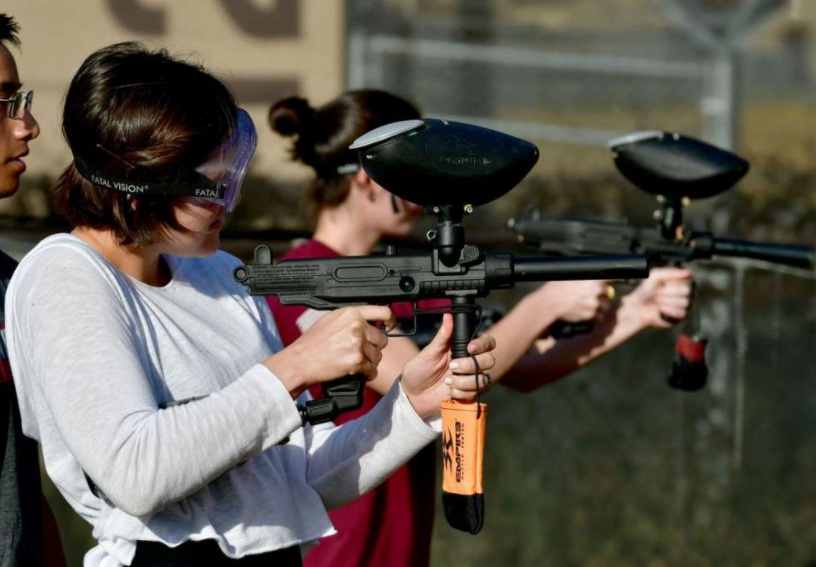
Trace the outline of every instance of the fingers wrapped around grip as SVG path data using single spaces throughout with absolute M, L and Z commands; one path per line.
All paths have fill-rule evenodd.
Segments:
M 495 339 L 489 335 L 482 335 L 470 343 L 468 349 L 472 357 L 456 359 L 451 362 L 450 367 L 452 374 L 445 379 L 450 389 L 450 398 L 466 401 L 472 401 L 479 393 L 483 393 L 488 389 L 493 386 L 494 382 L 488 371 L 495 365 L 495 358 L 491 352 L 495 347 Z
M 477 395 L 483 394 L 495 384 L 490 373 L 481 372 L 477 375 L 459 375 L 455 374 L 446 379 L 450 389 L 450 398 L 463 401 L 472 401 L 476 399 Z
M 471 341 L 468 345 L 468 352 L 471 356 L 451 360 L 450 347 L 453 325 L 453 320 L 450 314 L 445 314 L 442 325 L 433 341 L 405 365 L 402 375 L 403 388 L 417 412 L 424 417 L 438 415 L 441 402 L 452 398 L 467 400 L 475 399 L 475 373 L 478 367 L 480 376 L 494 366 L 495 360 L 491 351 L 495 348 L 495 341 L 491 335 L 483 335 Z M 480 377 L 481 384 L 488 383 L 484 377 Z
M 377 365 L 382 357 L 382 349 L 389 343 L 384 331 L 374 326 L 369 322 L 381 322 L 386 326 L 395 324 L 393 314 L 387 306 L 354 306 L 340 309 L 326 313 L 288 347 L 263 363 L 285 382 L 293 394 L 297 394 L 304 388 L 317 383 L 330 381 L 352 374 L 361 374 L 370 380 L 377 376 Z
M 337 323 L 330 328 L 336 331 L 334 338 L 338 343 L 346 343 L 337 345 L 331 342 L 327 345 L 332 347 L 326 354 L 330 352 L 337 356 L 337 363 L 341 368 L 345 368 L 345 372 L 339 375 L 362 374 L 372 380 L 377 374 L 377 366 L 382 358 L 382 350 L 388 343 L 388 338 L 384 331 L 369 323 L 381 321 L 386 327 L 394 320 L 390 308 L 378 306 L 361 306 L 347 308 L 336 311 Z M 337 374 L 317 378 L 321 382 L 338 378 Z

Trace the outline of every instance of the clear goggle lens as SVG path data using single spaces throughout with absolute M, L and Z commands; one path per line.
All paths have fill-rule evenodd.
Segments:
M 240 108 L 236 112 L 236 125 L 230 138 L 210 153 L 206 161 L 194 170 L 224 187 L 223 197 L 211 200 L 225 207 L 226 212 L 232 212 L 239 201 L 240 191 L 248 166 L 257 146 L 257 134 L 252 119 L 246 111 Z

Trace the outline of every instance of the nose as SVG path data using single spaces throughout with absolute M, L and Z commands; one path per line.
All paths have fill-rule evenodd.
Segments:
M 22 140 L 32 140 L 38 137 L 40 133 L 40 128 L 33 114 L 29 111 L 25 111 L 22 119 L 15 121 L 15 133 L 18 138 Z
M 422 206 L 400 198 L 401 203 L 407 212 L 414 214 L 418 214 L 422 212 L 423 208 Z

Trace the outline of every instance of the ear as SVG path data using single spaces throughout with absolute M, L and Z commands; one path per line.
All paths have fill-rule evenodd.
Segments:
M 354 191 L 359 191 L 362 197 L 370 201 L 374 201 L 376 197 L 376 192 L 377 186 L 375 184 L 364 170 L 361 169 L 353 175 L 351 190 Z
M 355 172 L 353 176 L 352 183 L 357 184 L 362 186 L 371 185 L 371 179 L 365 171 L 361 168 Z

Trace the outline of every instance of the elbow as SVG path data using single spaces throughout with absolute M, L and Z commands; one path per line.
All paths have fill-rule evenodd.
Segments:
M 129 515 L 137 517 L 146 516 L 156 513 L 160 511 L 167 506 L 167 502 L 162 498 L 159 497 L 159 491 L 149 491 L 142 488 L 138 487 L 138 483 L 110 483 L 110 485 L 97 488 L 100 492 L 99 496 L 111 502 L 115 507 Z
M 133 499 L 132 501 L 122 502 L 121 504 L 113 503 L 122 511 L 131 516 L 137 517 L 148 516 L 161 511 L 162 507 L 154 504 L 155 503 L 145 500 L 141 500 Z
M 110 453 L 103 461 L 103 466 L 93 471 L 88 471 L 89 485 L 92 479 L 96 484 L 98 495 L 129 515 L 138 517 L 157 513 L 182 496 L 182 489 L 179 485 L 172 469 L 157 465 L 161 462 L 168 462 L 168 459 L 146 457 L 144 450 L 133 450 L 137 446 L 119 447 L 117 451 Z

